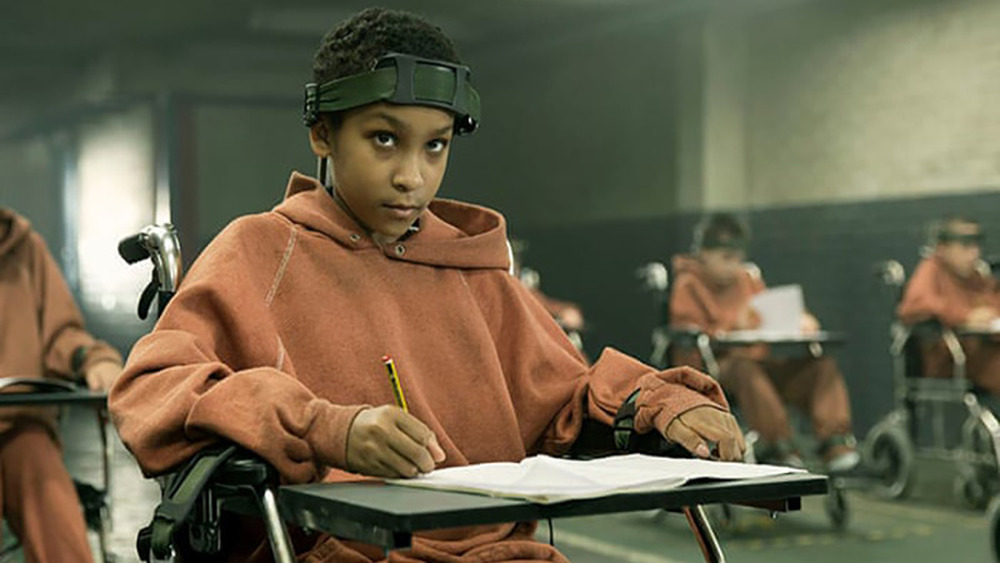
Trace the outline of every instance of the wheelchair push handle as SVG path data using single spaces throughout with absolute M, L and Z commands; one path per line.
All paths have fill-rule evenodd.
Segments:
M 119 253 L 126 262 L 133 264 L 148 258 L 153 262 L 160 291 L 175 292 L 182 276 L 181 251 L 176 229 L 170 224 L 155 224 L 146 227 L 137 233 L 121 240 L 118 246 Z

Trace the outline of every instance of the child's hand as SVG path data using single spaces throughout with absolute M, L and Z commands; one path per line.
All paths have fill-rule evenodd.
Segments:
M 816 317 L 809 313 L 803 313 L 800 322 L 800 332 L 804 334 L 814 334 L 820 331 L 820 323 Z
M 383 406 L 363 410 L 355 418 L 348 433 L 346 458 L 349 471 L 366 475 L 392 478 L 411 477 L 432 471 L 437 463 L 444 461 L 445 455 L 433 432 L 419 420 L 396 406 Z
M 89 389 L 93 391 L 108 391 L 122 372 L 122 366 L 116 362 L 107 361 L 103 361 L 92 365 L 83 375 Z
M 737 317 L 734 329 L 737 330 L 750 330 L 758 328 L 761 322 L 759 313 L 752 307 L 748 305 L 741 310 Z
M 717 455 L 720 461 L 742 461 L 746 448 L 742 433 L 735 419 L 731 414 L 713 407 L 702 406 L 692 409 L 678 416 L 667 426 L 664 436 L 667 440 L 678 443 L 697 457 L 706 459 Z M 706 442 L 716 443 L 717 452 L 712 452 Z
M 971 311 L 965 321 L 965 326 L 978 329 L 988 329 L 993 320 L 997 318 L 998 314 L 996 310 L 991 307 L 985 306 L 980 306 Z

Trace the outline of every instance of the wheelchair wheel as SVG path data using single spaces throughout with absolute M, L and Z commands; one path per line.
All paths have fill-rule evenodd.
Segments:
M 988 527 L 990 550 L 995 561 L 1000 562 L 1000 497 L 994 497 L 990 503 L 987 513 L 989 526 Z
M 959 474 L 955 477 L 953 489 L 955 495 L 966 508 L 977 510 L 982 510 L 990 501 L 991 497 L 988 488 L 976 473 L 967 469 L 960 469 Z
M 738 520 L 738 511 L 735 506 L 728 504 L 719 504 L 708 507 L 708 516 L 717 529 L 722 530 L 732 530 L 736 528 Z
M 958 462 L 958 474 L 955 479 L 954 492 L 963 505 L 971 509 L 980 510 L 986 507 L 992 497 L 1000 488 L 1000 480 L 992 438 L 987 428 L 977 418 L 969 418 L 963 426 L 961 446 L 966 457 Z
M 898 422 L 887 420 L 875 426 L 869 434 L 867 442 L 867 459 L 871 472 L 876 478 L 876 488 L 881 495 L 894 499 L 907 497 L 912 488 L 914 477 L 914 465 L 915 449 L 904 425 Z
M 832 485 L 824 501 L 824 507 L 831 522 L 836 530 L 841 531 L 846 528 L 850 518 L 850 512 L 845 491 L 840 486 Z

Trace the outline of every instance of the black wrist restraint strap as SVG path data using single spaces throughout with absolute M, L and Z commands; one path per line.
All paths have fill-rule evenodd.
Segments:
M 637 389 L 628 396 L 618 410 L 614 418 L 613 429 L 615 445 L 619 450 L 628 451 L 634 446 L 635 427 L 634 422 L 637 411 L 637 401 L 640 391 Z

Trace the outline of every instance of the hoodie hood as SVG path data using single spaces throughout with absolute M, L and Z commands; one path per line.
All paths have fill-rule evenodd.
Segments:
M 8 254 L 26 238 L 30 231 L 30 222 L 25 218 L 6 208 L 0 207 L 0 257 Z
M 507 270 L 510 265 L 505 220 L 499 213 L 483 207 L 445 199 L 435 199 L 419 218 L 420 230 L 403 240 L 380 249 L 390 258 L 433 266 L 467 269 L 497 268 Z M 328 237 L 349 249 L 360 250 L 380 247 L 353 217 L 343 210 L 316 179 L 293 171 L 285 193 L 285 200 L 274 211 L 303 227 Z

